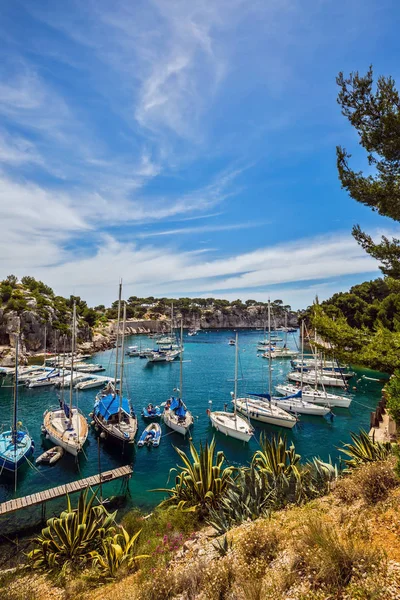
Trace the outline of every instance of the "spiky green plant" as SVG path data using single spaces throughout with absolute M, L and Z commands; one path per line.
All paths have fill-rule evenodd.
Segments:
M 276 496 L 276 508 L 291 502 L 300 502 L 304 496 L 305 492 L 304 486 L 306 471 L 300 464 L 301 456 L 296 453 L 294 445 L 288 446 L 286 437 L 277 437 L 273 436 L 270 441 L 265 435 L 261 435 L 260 440 L 261 449 L 255 452 L 252 461 L 252 465 L 267 481 L 268 487 L 275 490 Z
M 236 468 L 229 466 L 224 467 L 225 457 L 222 451 L 216 452 L 215 439 L 209 444 L 207 442 L 204 446 L 200 443 L 199 453 L 191 442 L 189 457 L 182 449 L 176 448 L 175 449 L 184 465 L 178 465 L 178 469 L 170 469 L 178 473 L 175 478 L 175 487 L 158 489 L 153 491 L 167 493 L 169 497 L 160 503 L 160 507 L 174 505 L 179 509 L 195 511 L 205 515 L 210 508 L 216 508 L 226 492 L 229 485 L 232 481 Z
M 337 480 L 339 476 L 339 470 L 336 464 L 332 463 L 331 459 L 327 462 L 322 461 L 319 457 L 315 457 L 306 463 L 306 469 L 308 472 L 308 478 L 304 476 L 304 486 L 306 495 L 310 498 L 322 495 L 327 493 L 331 490 L 332 486 Z
M 252 460 L 252 465 L 262 473 L 275 478 L 279 476 L 289 477 L 291 475 L 300 476 L 299 463 L 301 456 L 295 452 L 295 448 L 293 444 L 288 446 L 286 437 L 277 437 L 273 436 L 270 441 L 266 435 L 262 434 L 260 438 L 260 443 L 261 449 L 256 451 Z
M 340 451 L 351 458 L 346 460 L 345 461 L 346 467 L 345 471 L 349 472 L 353 469 L 356 468 L 365 463 L 381 460 L 385 460 L 393 451 L 392 445 L 390 442 L 382 443 L 373 441 L 365 430 L 360 430 L 360 434 L 350 433 L 353 443 L 351 444 L 347 443 L 343 445 L 343 448 L 339 448 Z
M 136 565 L 140 559 L 148 558 L 148 555 L 135 555 L 134 552 L 137 540 L 142 530 L 140 530 L 131 536 L 128 533 L 122 526 L 119 532 L 114 535 L 102 539 L 102 547 L 100 552 L 96 551 L 92 552 L 93 562 L 93 566 L 97 566 L 107 576 L 114 579 L 122 566 L 130 569 Z
M 262 516 L 266 516 L 276 503 L 276 493 L 275 489 L 269 487 L 267 479 L 261 475 L 253 466 L 249 469 L 244 469 L 240 470 L 234 482 L 230 484 L 226 494 L 222 499 L 220 505 L 217 509 L 210 509 L 207 521 L 219 534 L 225 533 L 232 527 L 249 520 L 254 520 Z
M 99 551 L 103 539 L 115 533 L 114 525 L 116 513 L 109 514 L 103 505 L 94 507 L 95 493 L 88 499 L 88 487 L 85 491 L 81 492 L 76 511 L 72 507 L 70 498 L 67 494 L 67 510 L 62 512 L 60 516 L 49 519 L 39 535 L 33 541 L 37 547 L 27 554 L 34 568 L 44 568 L 50 571 L 59 571 L 63 574 L 73 565 L 83 565 L 93 560 L 93 552 Z

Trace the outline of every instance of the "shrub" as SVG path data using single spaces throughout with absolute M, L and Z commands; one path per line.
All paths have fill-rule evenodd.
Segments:
M 262 575 L 269 564 L 278 555 L 279 543 L 280 538 L 276 526 L 276 525 L 266 520 L 261 520 L 251 524 L 245 528 L 236 541 L 235 546 L 236 552 L 245 569 L 249 568 L 252 574 L 257 577 Z
M 390 490 L 399 485 L 399 482 L 394 471 L 392 462 L 387 461 L 383 462 L 371 463 L 356 471 L 354 475 L 355 484 L 359 486 L 360 494 L 368 504 L 374 504 L 379 501 L 386 499 Z
M 383 554 L 354 531 L 343 529 L 339 533 L 334 524 L 328 522 L 319 515 L 309 519 L 298 542 L 298 551 L 301 557 L 303 569 L 311 575 L 313 585 L 317 587 L 324 586 L 335 590 L 339 590 L 346 586 L 353 577 L 361 576 L 365 572 L 377 567 L 383 560 Z
M 400 370 L 397 370 L 394 374 L 390 379 L 388 384 L 384 387 L 387 393 L 387 409 L 390 415 L 399 427 L 400 423 Z

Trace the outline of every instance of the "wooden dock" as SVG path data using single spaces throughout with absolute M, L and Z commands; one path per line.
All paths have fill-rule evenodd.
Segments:
M 132 472 L 132 468 L 129 464 L 121 467 L 69 483 L 45 490 L 37 493 L 7 501 L 0 504 L 0 516 L 14 512 L 21 509 L 41 504 L 54 499 L 86 489 L 88 487 L 94 487 L 118 479 L 131 476 Z

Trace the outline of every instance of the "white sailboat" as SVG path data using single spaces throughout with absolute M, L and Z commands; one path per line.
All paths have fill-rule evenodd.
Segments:
M 235 347 L 235 374 L 233 399 L 234 403 L 234 411 L 233 413 L 225 411 L 211 411 L 212 402 L 210 401 L 210 407 L 207 411 L 212 425 L 216 430 L 226 435 L 245 442 L 248 442 L 254 434 L 254 429 L 247 420 L 237 414 L 237 410 L 235 401 L 237 397 L 238 365 L 238 333 L 236 333 Z
M 182 351 L 180 353 L 180 386 L 178 391 L 179 393 L 179 397 L 175 397 L 173 396 L 166 402 L 163 413 L 163 420 L 166 425 L 173 430 L 185 436 L 189 431 L 194 421 L 192 414 L 187 408 L 182 399 L 183 395 L 183 355 Z M 181 321 L 181 350 L 183 346 L 183 321 Z
M 305 385 L 304 375 L 304 321 L 302 321 L 301 328 L 301 357 L 300 366 L 300 383 L 299 387 L 289 384 L 285 384 L 276 386 L 276 391 L 285 396 L 295 394 L 301 392 L 303 400 L 314 404 L 322 405 L 326 407 L 343 407 L 348 408 L 351 403 L 351 398 L 347 396 L 343 396 L 327 393 L 323 385 L 322 384 L 323 390 L 319 390 L 317 386 L 318 380 L 316 377 L 314 380 L 314 389 L 309 385 Z M 317 360 L 317 356 L 315 353 L 314 364 Z
M 258 421 L 286 428 L 293 428 L 298 420 L 293 415 L 272 403 L 271 398 L 272 372 L 271 355 L 269 358 L 269 393 L 255 396 L 254 394 L 250 394 L 250 397 L 240 398 L 235 398 L 233 401 L 238 411 L 250 418 Z M 270 301 L 268 301 L 268 337 L 270 343 L 271 331 L 271 324 Z
M 88 433 L 88 425 L 85 417 L 78 408 L 73 406 L 73 386 L 71 378 L 70 387 L 70 401 L 68 405 L 64 400 L 63 393 L 60 402 L 60 406 L 55 408 L 51 408 L 44 413 L 42 431 L 54 444 L 62 447 L 69 453 L 75 456 L 81 451 L 86 441 Z M 76 339 L 76 303 L 74 302 L 73 308 L 72 331 L 72 350 L 71 369 L 73 372 L 73 363 Z
M 309 385 L 303 385 L 302 388 L 287 384 L 277 385 L 275 388 L 277 392 L 285 396 L 287 395 L 294 394 L 301 390 L 303 400 L 308 402 L 330 407 L 334 407 L 349 408 L 353 399 L 348 396 L 328 393 L 324 390 L 319 390 L 314 388 Z
M 126 321 L 126 304 L 124 301 L 123 312 L 123 318 L 122 335 L 120 332 L 120 318 L 122 287 L 122 283 L 120 281 L 119 290 L 117 328 L 115 377 L 113 382 L 109 382 L 105 389 L 97 394 L 94 406 L 93 415 L 94 424 L 97 429 L 101 430 L 101 436 L 107 439 L 124 444 L 133 444 L 137 431 L 137 419 L 134 413 L 129 400 L 123 394 L 124 356 L 125 333 Z M 118 363 L 119 353 L 119 339 L 121 336 L 121 364 Z M 117 389 L 117 381 L 120 381 L 120 389 Z M 120 368 L 119 379 L 118 378 L 118 369 Z

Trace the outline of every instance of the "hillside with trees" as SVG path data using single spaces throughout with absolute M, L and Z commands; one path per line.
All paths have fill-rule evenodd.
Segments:
M 400 239 L 383 236 L 379 242 L 373 240 L 371 235 L 362 231 L 359 225 L 354 225 L 353 236 L 366 252 L 378 260 L 384 277 L 352 287 L 349 292 L 336 294 L 330 299 L 307 310 L 306 316 L 323 337 L 331 342 L 336 356 L 347 362 L 357 363 L 390 373 L 400 369 Z M 349 164 L 351 156 L 343 147 L 337 147 L 337 161 L 338 173 L 342 186 L 354 200 L 363 204 L 382 215 L 396 222 L 400 222 L 400 96 L 391 77 L 379 77 L 375 86 L 372 66 L 364 77 L 354 72 L 346 79 L 341 72 L 337 79 L 339 89 L 338 102 L 344 115 L 358 134 L 361 147 L 365 150 L 369 167 L 374 168 L 374 175 L 354 171 Z

